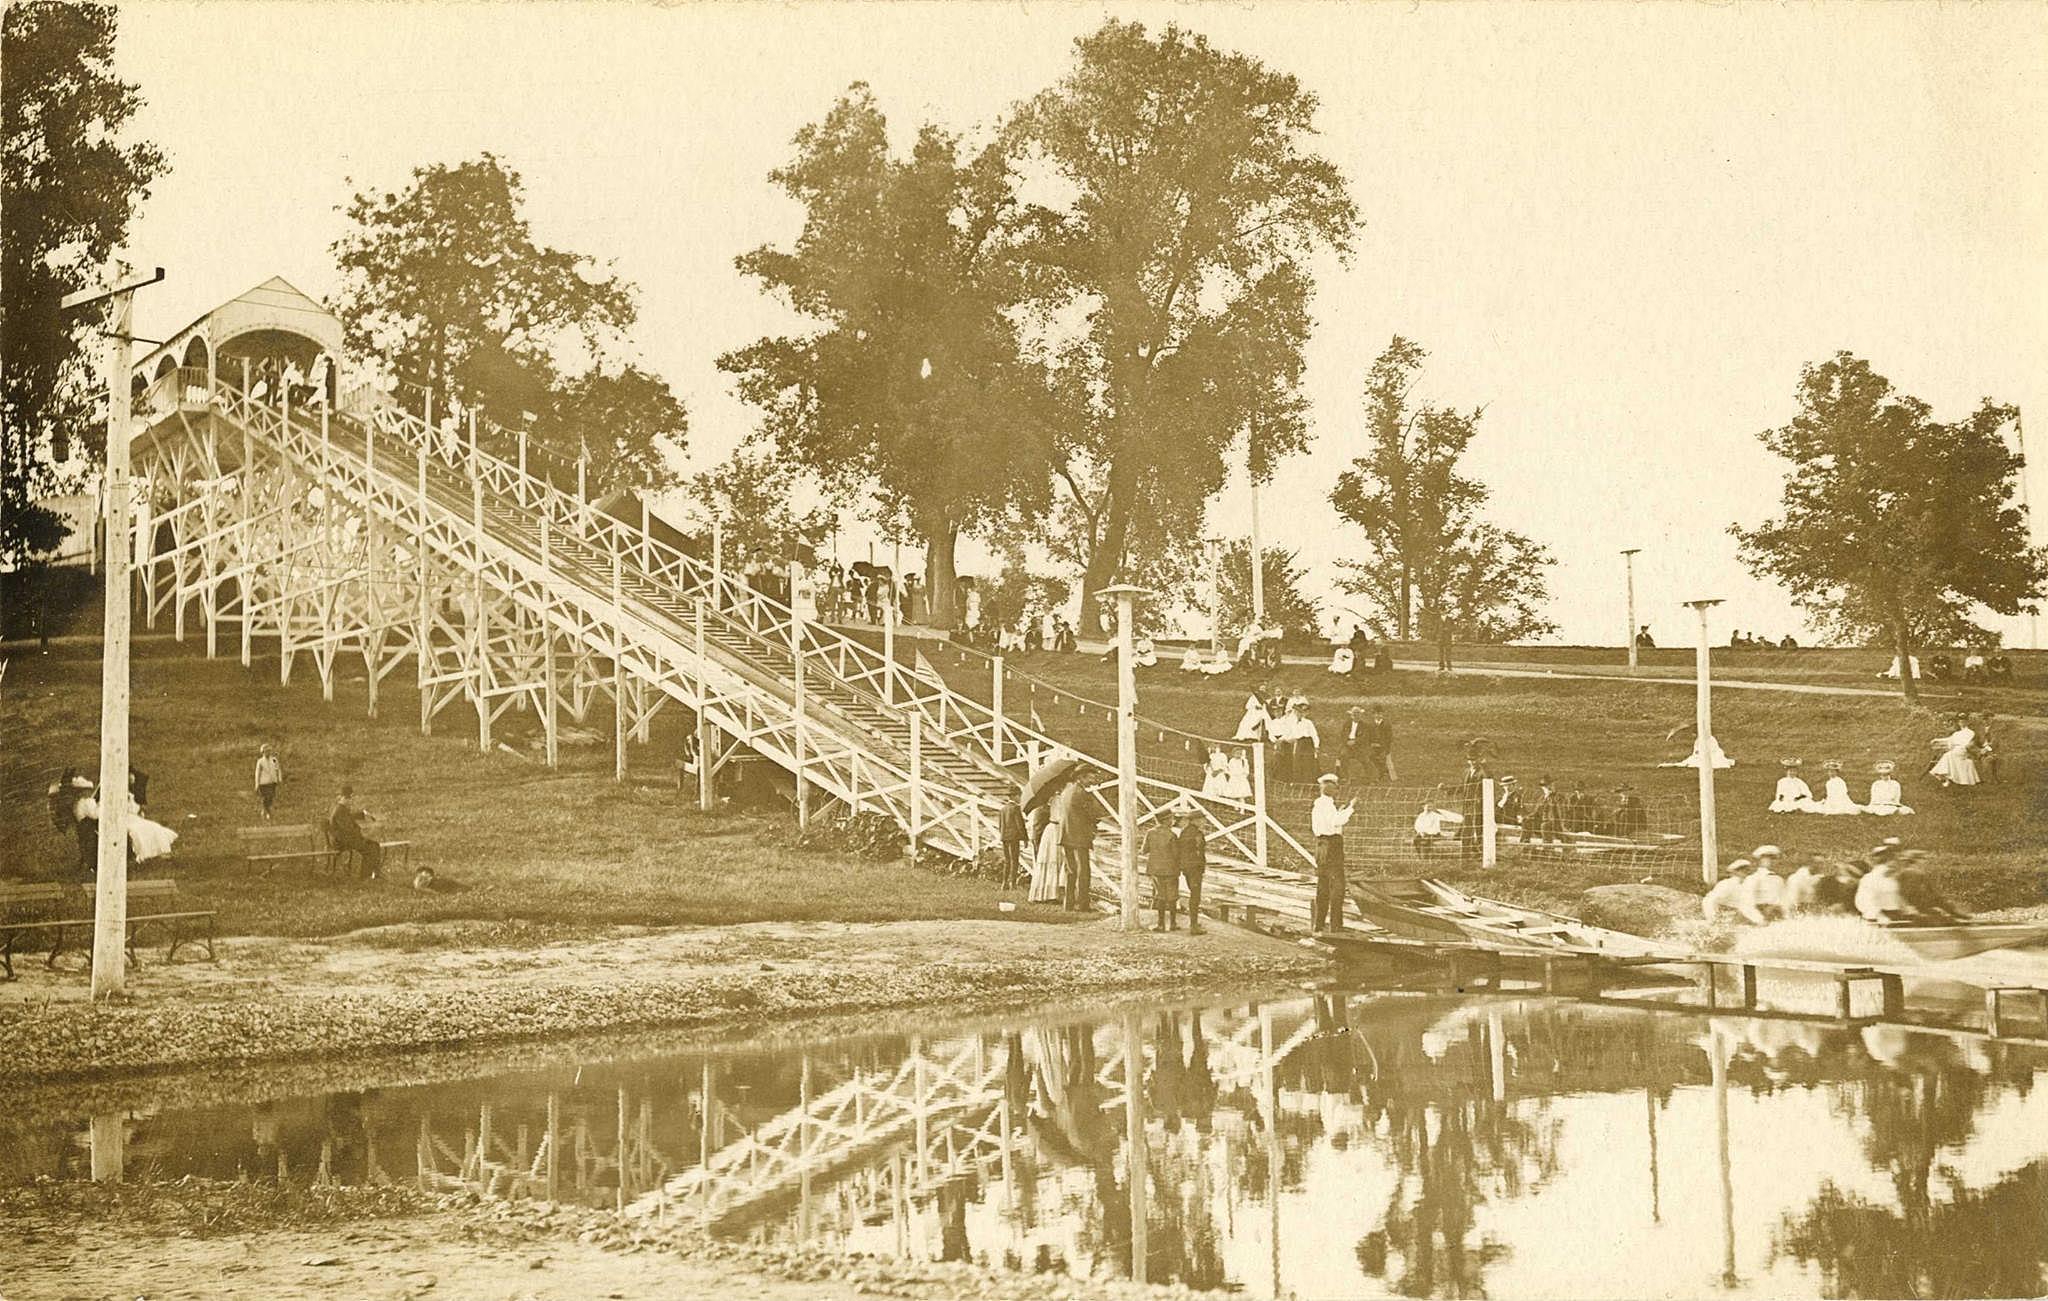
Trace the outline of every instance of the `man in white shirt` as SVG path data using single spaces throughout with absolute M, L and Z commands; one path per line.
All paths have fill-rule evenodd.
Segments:
M 1717 921 L 1723 910 L 1738 910 L 1739 901 L 1752 865 L 1748 859 L 1737 859 L 1729 864 L 1721 878 L 1709 890 L 1701 902 L 1703 918 L 1710 923 Z
M 1782 852 L 1776 845 L 1764 845 L 1757 848 L 1753 855 L 1755 869 L 1747 877 L 1735 905 L 1739 913 L 1752 924 L 1764 925 L 1782 915 L 1785 879 L 1776 873 L 1775 866 Z
M 1857 885 L 1854 902 L 1856 910 L 1866 921 L 1881 923 L 1903 917 L 1908 913 L 1907 904 L 1890 860 L 1876 862 Z
M 1355 798 L 1340 808 L 1333 798 L 1339 781 L 1335 774 L 1325 773 L 1318 780 L 1318 796 L 1312 808 L 1311 821 L 1317 856 L 1317 885 L 1311 920 L 1312 932 L 1343 930 L 1345 886 L 1344 831 L 1355 810 Z

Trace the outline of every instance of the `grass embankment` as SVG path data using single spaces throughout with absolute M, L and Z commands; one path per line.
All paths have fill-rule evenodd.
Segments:
M 996 917 L 998 896 L 989 884 L 823 847 L 801 848 L 788 817 L 700 812 L 671 779 L 677 748 L 673 716 L 658 718 L 652 745 L 630 747 L 631 760 L 649 771 L 649 784 L 613 782 L 609 710 L 600 700 L 588 719 L 595 741 L 564 746 L 562 767 L 552 773 L 525 748 L 536 729 L 531 715 L 508 714 L 495 731 L 521 754 L 477 751 L 474 711 L 458 701 L 436 720 L 434 737 L 419 734 L 418 698 L 408 675 L 382 684 L 379 719 L 366 718 L 361 663 L 342 669 L 333 703 L 323 702 L 311 665 L 301 660 L 289 685 L 278 685 L 275 654 L 246 671 L 231 657 L 208 662 L 192 647 L 156 640 L 138 644 L 133 670 L 132 753 L 149 778 L 149 814 L 182 835 L 172 858 L 143 865 L 140 876 L 172 876 L 204 906 L 219 908 L 223 934 L 322 936 L 391 923 L 467 920 L 502 924 L 504 940 L 619 924 L 674 925 L 790 920 L 848 921 Z M 0 690 L 0 878 L 76 880 L 74 846 L 49 824 L 42 791 L 66 764 L 97 774 L 100 668 L 97 645 L 68 642 L 43 655 L 17 647 Z M 312 875 L 303 863 L 260 874 L 244 862 L 235 831 L 261 822 L 251 776 L 258 746 L 267 739 L 281 746 L 287 779 L 275 809 L 277 823 L 315 823 L 325 817 L 341 782 L 353 782 L 360 802 L 383 818 L 378 835 L 413 840 L 411 865 L 432 865 L 446 890 L 422 894 L 396 869 L 372 884 Z M 1016 920 L 1061 921 L 1058 910 L 1025 905 Z
M 1990 713 L 1999 756 L 1997 778 L 1969 791 L 1944 791 L 1925 773 L 1933 758 L 1928 739 L 1949 731 L 1952 702 L 1934 701 L 1913 709 L 1894 698 L 1730 691 L 1714 696 L 1715 736 L 1738 765 L 1717 774 L 1718 827 L 1725 860 L 1768 842 L 1819 860 L 1857 855 L 1888 835 L 1929 851 L 1945 887 L 1971 908 L 2011 907 L 2048 901 L 2048 731 L 2026 715 L 1997 716 L 1989 692 L 1974 703 Z M 1604 805 L 1618 782 L 1635 786 L 1651 805 L 1654 823 L 1684 833 L 1697 846 L 1696 771 L 1657 765 L 1686 756 L 1693 739 L 1693 695 L 1660 683 L 1525 679 L 1400 671 L 1384 677 L 1343 678 L 1306 666 L 1287 666 L 1271 676 L 1278 690 L 1305 695 L 1324 741 L 1340 739 L 1348 706 L 1382 706 L 1395 729 L 1396 771 L 1403 793 L 1459 780 L 1468 738 L 1487 737 L 1497 774 L 1517 774 L 1526 792 L 1545 774 L 1564 785 L 1577 780 Z M 1412 874 L 1423 869 L 1493 894 L 1570 908 L 1586 886 L 1651 876 L 1681 885 L 1697 880 L 1696 860 L 1683 855 L 1657 865 L 1510 856 L 1494 873 L 1460 872 L 1453 857 L 1416 858 L 1400 823 L 1368 853 L 1352 838 L 1353 873 Z M 1041 653 L 1010 657 L 1007 664 L 1050 685 L 1033 692 L 1017 677 L 1006 685 L 1005 710 L 1021 718 L 1034 706 L 1055 737 L 1107 757 L 1115 755 L 1113 721 L 1104 711 L 1075 701 L 1114 699 L 1113 667 L 1095 656 Z M 1240 674 L 1201 679 L 1165 662 L 1136 676 L 1143 719 L 1202 735 L 1228 738 L 1236 727 L 1251 680 Z M 1893 759 L 1912 817 L 1774 815 L 1767 811 L 1784 757 L 1804 758 L 1803 776 L 1819 795 L 1825 759 L 1840 759 L 1854 799 L 1866 798 L 1875 761 Z M 1200 760 L 1173 734 L 1139 728 L 1141 767 L 1187 780 Z M 986 662 L 927 642 L 926 657 L 956 686 L 986 702 L 990 695 Z M 1306 833 L 1306 806 L 1279 806 Z

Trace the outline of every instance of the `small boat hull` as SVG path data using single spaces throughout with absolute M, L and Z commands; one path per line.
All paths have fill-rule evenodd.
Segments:
M 1999 949 L 2015 948 L 2048 942 L 2048 923 L 1966 923 L 1949 925 L 1894 924 L 1881 927 L 1886 935 L 1906 945 L 1925 961 L 1936 962 L 1953 960 Z
M 1396 937 L 1440 944 L 1473 944 L 1498 949 L 1609 957 L 1681 957 L 1678 949 L 1638 936 L 1589 925 L 1575 918 L 1470 895 L 1433 878 L 1350 882 L 1350 892 L 1362 916 Z

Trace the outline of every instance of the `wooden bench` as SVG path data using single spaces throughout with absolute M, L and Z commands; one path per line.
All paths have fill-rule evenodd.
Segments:
M 130 880 L 127 887 L 127 913 L 124 943 L 130 962 L 141 963 L 135 947 L 154 931 L 167 943 L 163 960 L 170 962 L 180 944 L 205 942 L 209 961 L 215 959 L 217 911 L 178 908 L 184 900 L 174 880 L 166 879 Z M 55 960 L 67 948 L 67 937 L 83 931 L 85 938 L 84 948 L 90 965 L 94 919 L 90 915 L 42 922 L 53 934 L 53 944 L 45 965 L 54 968 Z M 81 888 L 80 897 L 88 914 L 94 908 L 95 886 L 89 883 Z
M 278 864 L 302 860 L 312 862 L 315 871 L 334 869 L 335 853 L 327 844 L 322 829 L 310 824 L 267 824 L 239 828 L 237 832 L 245 860 L 252 867 L 262 866 L 262 875 L 267 876 Z
M 359 851 L 340 847 L 335 841 L 331 825 L 323 823 L 320 828 L 322 842 L 335 870 L 339 872 L 346 860 L 354 859 L 356 872 L 361 872 L 361 856 Z M 394 857 L 404 865 L 409 865 L 409 852 L 413 842 L 409 839 L 391 840 L 375 840 L 384 853 L 384 861 L 387 866 L 394 860 L 393 850 L 402 851 Z
M 58 911 L 67 893 L 63 886 L 53 883 L 20 884 L 0 883 L 0 967 L 9 981 L 15 978 L 12 961 L 15 950 L 32 936 L 50 928 L 53 914 Z

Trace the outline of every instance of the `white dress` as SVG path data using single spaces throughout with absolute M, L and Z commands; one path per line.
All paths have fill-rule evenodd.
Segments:
M 1253 694 L 1247 698 L 1244 713 L 1233 739 L 1240 741 L 1256 741 L 1263 738 L 1263 730 L 1273 721 L 1263 702 L 1257 695 Z
M 1863 810 L 1851 797 L 1845 780 L 1838 775 L 1829 777 L 1824 786 L 1824 800 L 1811 811 L 1827 815 L 1836 816 L 1861 814 Z
M 1032 880 L 1027 897 L 1029 902 L 1046 903 L 1059 901 L 1061 879 L 1060 830 L 1057 823 L 1049 821 L 1039 840 L 1034 856 Z
M 1864 812 L 1882 816 L 1910 814 L 1915 811 L 1902 803 L 1902 785 L 1893 778 L 1880 778 L 1873 781 L 1870 790 L 1869 800 L 1864 806 Z
M 1354 671 L 1355 657 L 1353 651 L 1347 646 L 1337 649 L 1333 654 L 1331 663 L 1328 671 L 1334 674 L 1347 675 Z
M 142 816 L 137 805 L 130 797 L 126 824 L 128 831 L 130 849 L 137 864 L 169 855 L 178 836 L 176 831 Z M 81 807 L 89 808 L 89 816 L 97 817 L 99 813 L 97 800 L 81 801 Z
M 1933 776 L 1949 784 L 1965 786 L 1976 785 L 1980 780 L 1976 764 L 1968 752 L 1975 740 L 1974 729 L 1963 727 L 1938 742 L 1946 748 L 1929 772 Z
M 1228 798 L 1247 801 L 1253 799 L 1254 795 L 1251 782 L 1249 761 L 1241 753 L 1232 755 L 1229 760 L 1224 795 Z
M 1769 810 L 1774 813 L 1815 811 L 1815 804 L 1810 787 L 1801 778 L 1788 774 L 1779 779 Z
M 1228 760 L 1220 754 L 1212 755 L 1204 771 L 1204 777 L 1201 789 L 1203 795 L 1213 797 L 1227 797 L 1229 778 Z

